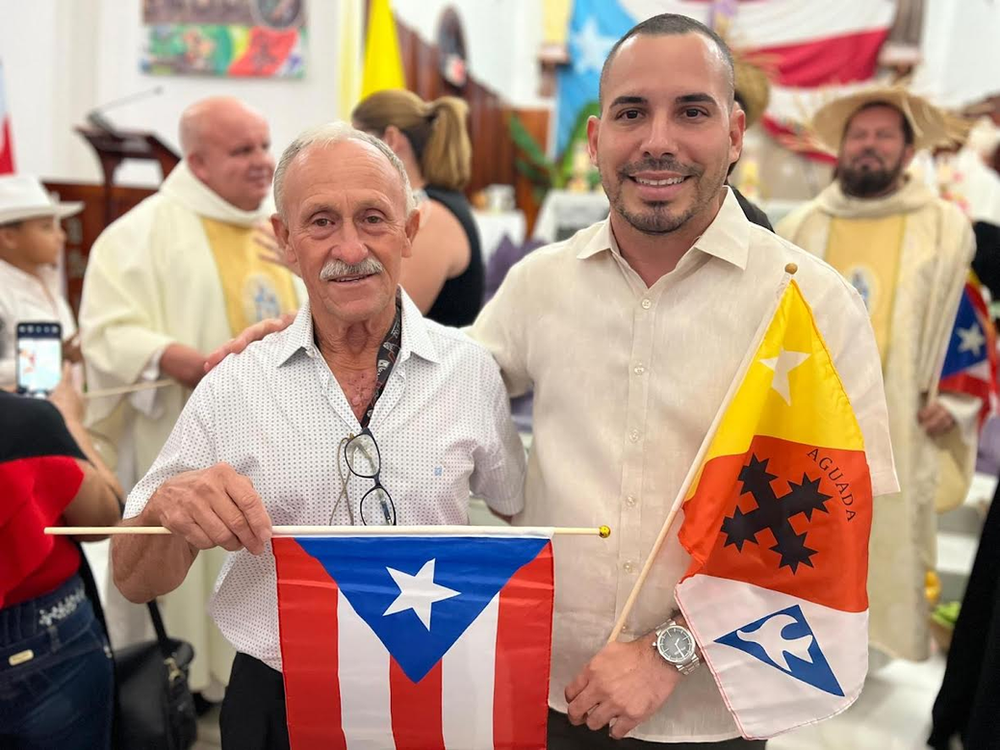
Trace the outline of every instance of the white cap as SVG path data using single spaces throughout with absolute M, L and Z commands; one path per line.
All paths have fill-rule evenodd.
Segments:
M 0 175 L 0 225 L 29 219 L 53 216 L 61 219 L 76 214 L 82 210 L 83 202 L 54 202 L 37 178 L 23 175 Z

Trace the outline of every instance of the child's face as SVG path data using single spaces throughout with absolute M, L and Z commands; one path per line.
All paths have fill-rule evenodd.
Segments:
M 0 229 L 0 241 L 7 251 L 15 255 L 25 263 L 36 265 L 51 265 L 56 263 L 63 250 L 66 236 L 57 219 L 53 217 L 45 217 L 24 220 L 17 226 Z

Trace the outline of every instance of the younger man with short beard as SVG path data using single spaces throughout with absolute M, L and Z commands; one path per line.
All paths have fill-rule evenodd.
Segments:
M 813 200 L 788 216 L 776 227 L 779 234 L 831 264 L 858 290 L 867 305 L 881 355 L 894 457 L 902 493 L 875 501 L 869 567 L 870 635 L 872 646 L 892 656 L 916 660 L 927 658 L 929 645 L 924 587 L 925 574 L 934 568 L 935 496 L 943 477 L 940 467 L 951 464 L 962 477 L 971 477 L 976 447 L 975 427 L 978 401 L 966 396 L 937 393 L 937 382 L 974 248 L 971 226 L 959 209 L 903 173 L 917 150 L 932 146 L 944 136 L 944 118 L 931 104 L 900 89 L 874 89 L 834 101 L 816 112 L 813 127 L 819 137 L 838 157 L 836 180 Z

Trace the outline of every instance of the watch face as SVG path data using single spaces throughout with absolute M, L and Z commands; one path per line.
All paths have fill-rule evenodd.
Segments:
M 657 641 L 657 649 L 664 659 L 673 664 L 683 664 L 693 656 L 695 649 L 695 644 L 692 636 L 686 629 L 678 625 L 671 625 L 662 632 Z

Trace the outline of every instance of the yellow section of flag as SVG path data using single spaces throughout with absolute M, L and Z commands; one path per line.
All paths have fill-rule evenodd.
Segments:
M 846 393 L 810 309 L 797 284 L 793 280 L 787 287 L 741 384 L 723 417 L 705 458 L 705 462 L 719 456 L 744 454 L 755 435 L 773 437 L 808 445 L 849 450 L 864 450 L 863 437 Z
M 368 22 L 368 30 L 364 58 L 364 69 L 361 90 L 362 99 L 375 92 L 387 89 L 401 89 L 406 87 L 397 34 L 389 0 L 372 0 Z

